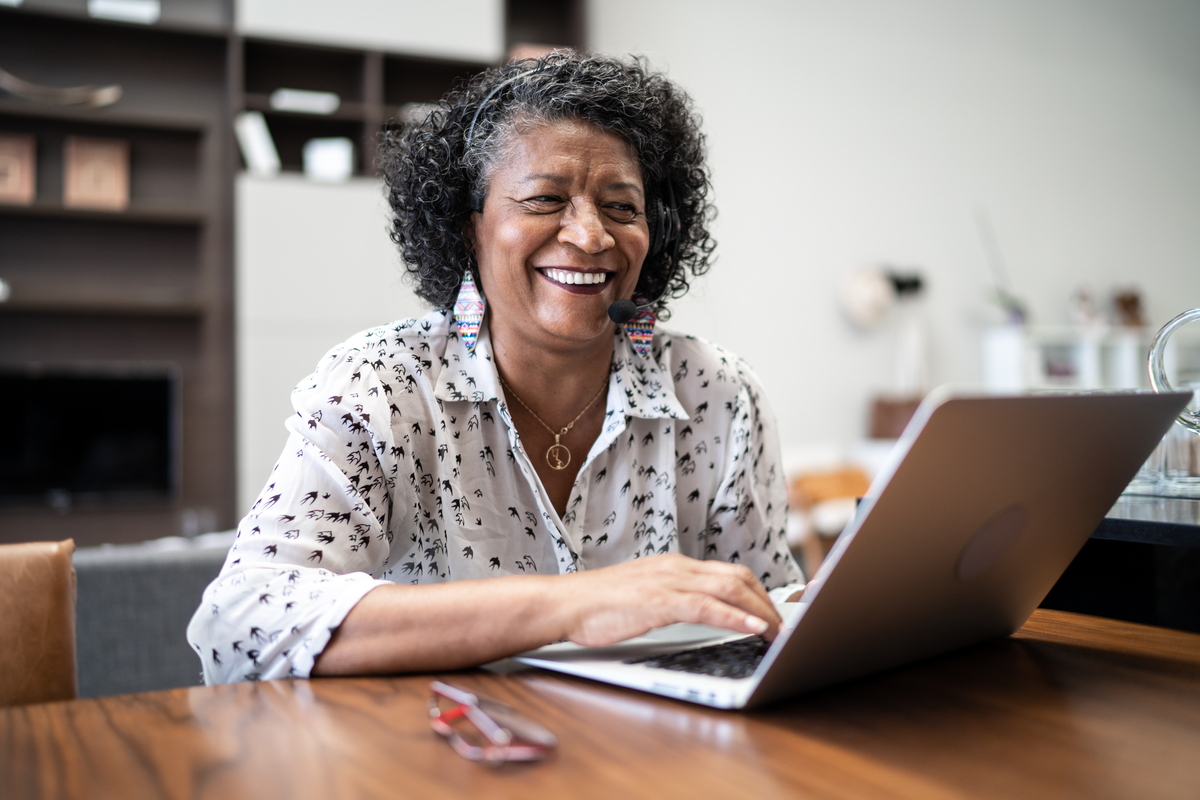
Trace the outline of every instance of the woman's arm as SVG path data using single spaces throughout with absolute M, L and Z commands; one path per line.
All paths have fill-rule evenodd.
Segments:
M 386 421 L 389 417 L 388 385 L 370 366 L 371 355 L 352 341 L 332 349 L 291 396 L 296 413 L 287 419 L 288 440 L 260 495 L 239 524 L 238 533 L 220 575 L 210 584 L 188 627 L 188 640 L 201 660 L 206 683 L 308 676 L 314 662 L 348 612 L 376 585 L 387 566 L 393 535 L 393 496 L 390 487 L 400 466 L 391 454 L 394 443 L 389 425 L 368 426 L 369 417 Z M 372 341 L 384 338 L 375 331 Z
M 774 639 L 781 621 L 764 588 L 746 567 L 671 554 L 640 559 L 606 568 L 558 576 L 515 576 L 424 586 L 387 585 L 374 588 L 355 605 L 318 658 L 313 670 L 314 675 L 359 674 L 450 669 L 476 665 L 564 639 L 588 646 L 608 645 L 675 622 L 702 623 Z

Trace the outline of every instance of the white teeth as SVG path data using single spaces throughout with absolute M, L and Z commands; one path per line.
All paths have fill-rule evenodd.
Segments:
M 562 284 L 577 285 L 591 285 L 604 283 L 608 277 L 606 272 L 592 273 L 553 269 L 547 269 L 546 275 L 553 280 Z

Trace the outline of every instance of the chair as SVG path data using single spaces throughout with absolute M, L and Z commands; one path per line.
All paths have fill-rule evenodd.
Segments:
M 801 473 L 790 478 L 788 485 L 788 498 L 790 510 L 800 524 L 797 528 L 789 524 L 789 543 L 794 553 L 801 557 L 805 573 L 811 578 L 831 549 L 837 536 L 854 515 L 856 507 L 856 498 L 861 498 L 869 488 L 870 480 L 858 466 L 845 466 L 832 470 Z
M 218 575 L 233 541 L 234 532 L 199 535 L 190 541 L 174 537 L 133 544 L 121 544 L 79 548 L 74 555 L 78 592 L 76 639 L 79 696 L 85 698 L 200 685 L 201 662 L 186 640 L 186 627 L 200 603 L 205 587 Z
M 75 649 L 75 577 L 72 561 L 74 542 L 70 539 L 60 542 L 42 542 L 0 545 L 0 701 L 0 706 L 74 699 L 77 693 Z

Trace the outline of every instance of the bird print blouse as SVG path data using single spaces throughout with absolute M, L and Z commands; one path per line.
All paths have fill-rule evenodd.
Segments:
M 668 552 L 747 565 L 780 603 L 805 580 L 785 541 L 786 498 L 775 421 L 746 362 L 704 341 L 657 329 L 648 358 L 638 355 L 621 329 L 616 333 L 603 429 L 582 464 L 563 515 L 556 513 L 517 434 L 494 364 L 485 321 L 473 350 L 461 341 L 452 312 L 441 311 L 362 332 L 331 351 L 293 393 L 294 415 L 287 420 L 289 439 L 263 490 L 242 522 L 221 573 L 209 586 L 188 628 L 188 640 L 202 661 L 204 680 L 211 683 L 309 675 L 317 658 L 350 609 L 370 590 L 389 581 L 423 584 L 515 574 L 561 574 Z

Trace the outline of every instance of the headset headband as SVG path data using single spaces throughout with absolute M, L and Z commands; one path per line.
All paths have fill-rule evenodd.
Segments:
M 468 132 L 464 152 L 469 151 L 477 121 L 484 108 L 491 99 L 505 87 L 519 79 L 535 72 L 539 68 L 535 67 L 521 72 L 506 79 L 495 86 L 482 100 L 473 117 Z

